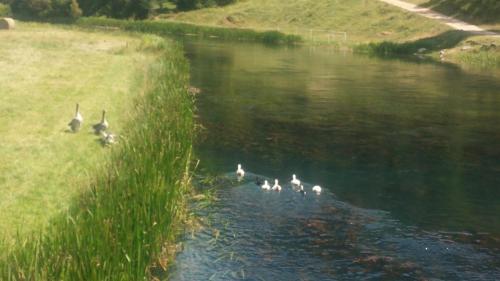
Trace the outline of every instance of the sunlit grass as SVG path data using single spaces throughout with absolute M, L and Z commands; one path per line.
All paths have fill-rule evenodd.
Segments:
M 109 158 L 110 150 L 102 148 L 97 141 L 98 137 L 92 134 L 90 125 L 99 121 L 101 109 L 107 109 L 112 131 L 120 134 L 129 116 L 128 112 L 140 83 L 136 74 L 148 65 L 154 57 L 140 50 L 141 39 L 128 36 L 55 28 L 47 25 L 19 23 L 16 31 L 0 32 L 0 114 L 0 154 L 2 158 L 0 167 L 0 235 L 9 235 L 18 231 L 29 231 L 42 225 L 53 215 L 68 206 L 68 201 L 89 179 L 89 172 Z M 73 116 L 76 102 L 80 103 L 85 122 L 82 131 L 77 134 L 67 133 L 67 124 Z
M 178 221 L 184 213 L 184 195 L 190 184 L 190 166 L 193 125 L 192 99 L 187 93 L 188 67 L 180 48 L 170 42 L 157 37 L 147 36 L 138 39 L 132 49 L 144 54 L 149 54 L 154 61 L 141 56 L 130 66 L 134 71 L 128 79 L 116 80 L 117 85 L 131 80 L 136 97 L 122 102 L 129 105 L 123 115 L 128 117 L 118 129 L 121 136 L 120 143 L 108 152 L 107 159 L 97 155 L 95 162 L 87 161 L 87 167 L 102 161 L 101 170 L 91 169 L 81 182 L 62 181 L 66 190 L 70 189 L 73 199 L 65 201 L 70 210 L 54 215 L 45 229 L 7 239 L 0 239 L 0 280 L 145 280 L 150 274 L 149 268 L 155 264 L 166 266 L 165 257 L 172 254 L 162 250 L 162 244 L 173 239 L 177 232 Z M 96 137 L 89 134 L 87 138 L 89 143 L 88 151 L 102 153 L 103 149 L 91 141 Z M 68 134 L 61 132 L 59 138 L 84 138 L 86 133 Z M 64 153 L 72 154 L 72 145 Z M 134 59 L 133 51 L 128 56 Z M 85 171 L 84 167 L 80 166 L 80 172 Z M 77 162 L 73 166 L 84 165 Z M 81 155 L 75 159 L 86 158 Z
M 294 1 L 266 0 L 245 0 L 223 7 L 211 8 L 176 14 L 168 14 L 159 16 L 168 19 L 199 24 L 241 28 L 249 28 L 273 30 L 278 29 L 286 33 L 300 34 L 305 40 L 338 41 L 343 42 L 344 38 L 342 34 L 332 32 L 347 32 L 347 42 L 361 42 L 387 40 L 409 40 L 437 34 L 449 29 L 449 28 L 437 22 L 410 13 L 380 2 L 371 0 L 362 0 L 336 1 L 326 0 L 312 1 L 308 0 Z

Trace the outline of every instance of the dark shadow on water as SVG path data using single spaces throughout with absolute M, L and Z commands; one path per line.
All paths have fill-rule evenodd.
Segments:
M 421 53 L 423 54 L 429 52 L 452 48 L 456 46 L 461 42 L 473 34 L 464 31 L 452 30 L 441 33 L 435 36 L 424 38 L 414 41 L 401 43 L 385 41 L 378 43 L 372 43 L 360 48 L 359 51 L 367 51 L 374 54 L 383 56 L 392 55 L 408 55 L 416 53 Z M 423 52 L 419 52 L 422 48 L 426 48 Z
M 461 42 L 472 36 L 472 34 L 464 31 L 448 31 L 432 37 L 423 38 L 415 41 L 402 43 L 391 42 L 385 41 L 386 42 L 373 43 L 360 47 L 354 51 L 367 54 L 370 57 L 374 57 L 390 61 L 391 60 L 400 60 L 420 64 L 424 63 L 427 64 L 443 65 L 455 69 L 461 68 L 455 64 L 442 61 L 428 55 L 429 53 L 456 47 Z M 418 52 L 424 48 L 426 50 Z

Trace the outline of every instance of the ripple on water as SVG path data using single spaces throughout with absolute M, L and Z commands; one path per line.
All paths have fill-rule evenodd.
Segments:
M 249 174 L 244 182 L 219 186 L 216 191 L 217 200 L 207 208 L 197 209 L 198 215 L 209 219 L 204 228 L 192 236 L 187 234 L 184 240 L 184 250 L 178 254 L 175 265 L 170 269 L 169 280 L 346 280 L 366 279 L 377 280 L 500 280 L 499 253 L 484 249 L 457 237 L 469 237 L 468 234 L 423 232 L 414 227 L 405 226 L 393 219 L 388 212 L 358 208 L 338 200 L 328 189 L 319 196 L 310 192 L 312 186 L 306 183 L 305 188 L 308 192 L 305 197 L 285 184 L 282 192 L 264 191 L 252 181 L 257 175 Z

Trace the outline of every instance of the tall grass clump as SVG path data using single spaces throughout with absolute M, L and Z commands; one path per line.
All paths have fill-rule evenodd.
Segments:
M 482 68 L 500 68 L 500 51 L 475 50 L 471 52 L 462 52 L 457 54 L 457 60 L 472 66 L 476 66 Z
M 190 35 L 194 35 L 203 38 L 217 38 L 223 40 L 232 40 L 253 41 L 262 42 L 268 44 L 294 44 L 302 42 L 301 36 L 285 34 L 277 31 L 257 31 L 250 29 L 201 26 L 192 24 L 164 21 L 143 21 L 121 20 L 102 18 L 90 17 L 80 19 L 75 23 L 80 26 L 93 28 L 96 27 L 111 27 L 129 31 L 148 33 L 164 36 L 173 35 L 179 36 Z
M 148 35 L 140 48 L 158 54 L 158 58 L 150 67 L 142 81 L 143 90 L 134 107 L 131 120 L 113 151 L 111 159 L 92 180 L 87 190 L 76 198 L 67 212 L 55 218 L 44 231 L 0 245 L 0 280 L 34 280 L 38 281 L 53 280 L 145 280 L 150 278 L 150 267 L 156 263 L 164 266 L 162 247 L 166 241 L 171 241 L 177 232 L 177 225 L 184 212 L 184 195 L 190 185 L 190 165 L 193 135 L 193 102 L 187 92 L 188 66 L 180 48 L 159 38 Z

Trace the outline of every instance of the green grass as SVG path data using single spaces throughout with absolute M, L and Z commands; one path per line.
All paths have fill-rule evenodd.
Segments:
M 103 149 L 97 141 L 98 137 L 92 134 L 90 125 L 99 120 L 101 109 L 107 109 L 111 130 L 121 135 L 130 114 L 126 113 L 133 107 L 132 99 L 137 95 L 141 82 L 137 73 L 142 73 L 155 56 L 140 49 L 142 39 L 121 34 L 112 35 L 99 32 L 86 32 L 43 25 L 18 22 L 17 30 L 0 32 L 0 114 L 0 154 L 2 158 L 0 165 L 0 236 L 9 236 L 18 232 L 27 232 L 42 227 L 55 213 L 68 208 L 69 199 L 87 184 L 96 167 L 108 160 L 112 149 Z M 80 103 L 85 122 L 82 131 L 77 134 L 68 133 L 66 126 L 73 116 L 76 102 Z
M 447 52 L 447 58 L 452 61 L 456 61 L 475 68 L 492 69 L 500 69 L 500 37 L 482 36 L 475 36 L 463 41 L 455 48 Z
M 441 33 L 450 28 L 429 19 L 403 11 L 399 9 L 374 0 L 351 0 L 347 1 L 333 0 L 319 0 L 315 1 L 309 0 L 290 1 L 270 0 L 244 0 L 224 7 L 203 9 L 184 13 L 162 15 L 158 18 L 204 25 L 240 28 L 250 28 L 258 30 L 280 30 L 286 33 L 297 34 L 306 39 L 311 38 L 311 28 L 312 30 L 312 40 L 319 41 L 334 40 L 343 42 L 343 34 L 329 34 L 330 32 L 339 31 L 347 32 L 348 42 L 360 42 L 412 40 Z
M 202 9 L 194 11 L 160 15 L 157 21 L 194 23 L 203 26 L 220 26 L 230 29 L 251 28 L 257 30 L 279 30 L 287 34 L 295 34 L 303 38 L 306 42 L 323 43 L 327 42 L 359 52 L 365 52 L 382 56 L 395 55 L 410 55 L 422 48 L 427 49 L 427 54 L 439 59 L 439 51 L 443 49 L 449 49 L 451 55 L 447 57 L 447 61 L 459 64 L 470 64 L 478 66 L 491 68 L 497 66 L 498 49 L 482 50 L 459 55 L 455 55 L 460 51 L 455 48 L 462 48 L 470 35 L 459 31 L 452 31 L 451 28 L 441 23 L 381 2 L 376 0 L 351 0 L 347 1 L 333 0 L 320 0 L 316 1 L 308 0 L 289 1 L 269 0 L 242 0 L 234 4 L 223 7 Z M 462 3 L 461 9 L 476 9 L 476 16 L 494 11 L 488 22 L 489 26 L 482 26 L 494 28 L 495 21 L 500 20 L 495 9 L 489 10 L 487 5 L 470 4 L 470 1 L 460 0 L 407 0 L 412 3 L 435 7 L 438 3 L 444 8 L 446 3 Z M 493 43 L 499 46 L 499 39 L 492 38 Z M 346 32 L 346 38 L 341 32 Z
M 380 56 L 409 55 L 418 54 L 428 56 L 437 60 L 441 60 L 440 53 L 441 49 L 445 51 L 443 59 L 445 61 L 476 68 L 491 69 L 500 68 L 500 38 L 488 36 L 473 36 L 469 33 L 461 31 L 449 31 L 436 36 L 408 42 L 390 42 L 388 41 L 357 45 L 354 49 L 356 52 L 367 53 Z M 419 49 L 425 49 L 425 51 L 420 53 Z
M 21 235 L 14 240 L 5 238 L 0 244 L 0 280 L 145 280 L 151 276 L 151 265 L 165 265 L 165 256 L 173 254 L 162 250 L 162 244 L 175 236 L 179 220 L 184 212 L 184 195 L 190 184 L 190 167 L 193 127 L 192 97 L 187 94 L 188 66 L 179 47 L 158 37 L 146 36 L 133 41 L 137 43 L 133 49 L 147 56 L 133 59 L 131 78 L 135 82 L 136 97 L 132 107 L 127 108 L 129 118 L 120 129 L 120 143 L 108 152 L 109 161 L 104 161 L 100 169 L 89 174 L 83 182 L 66 183 L 65 190 L 72 189 L 73 199 L 68 205 L 69 209 L 53 217 L 45 231 L 33 231 L 31 235 Z M 59 138 L 70 138 L 73 149 L 78 137 L 96 147 L 79 153 L 96 152 L 106 153 L 83 132 L 74 135 L 61 132 Z M 62 157 L 73 152 L 69 149 L 64 151 L 53 151 L 54 157 Z M 33 29 L 41 36 L 46 33 L 55 32 L 52 28 Z M 128 81 L 122 79 L 113 84 L 117 87 Z M 102 34 L 108 43 L 114 36 Z M 76 32 L 75 37 L 94 33 Z M 59 44 L 43 42 L 55 48 L 59 48 Z M 94 73 L 105 80 L 104 73 Z M 82 172 L 81 162 L 72 166 L 79 166 Z M 23 74 L 36 75 L 27 71 Z M 155 60 L 144 59 L 150 56 Z M 122 50 L 117 53 L 123 53 L 128 51 Z M 122 96 L 123 100 L 131 98 Z M 32 34 L 30 38 L 38 38 Z
M 191 24 L 160 21 L 132 21 L 101 18 L 93 17 L 95 18 L 82 18 L 75 22 L 76 25 L 89 28 L 118 28 L 129 31 L 144 33 L 149 33 L 164 36 L 190 35 L 202 38 L 216 38 L 220 40 L 255 41 L 267 44 L 294 44 L 301 41 L 300 36 L 290 35 L 275 31 L 269 31 L 261 32 L 248 29 L 232 29 L 217 27 L 200 26 Z

